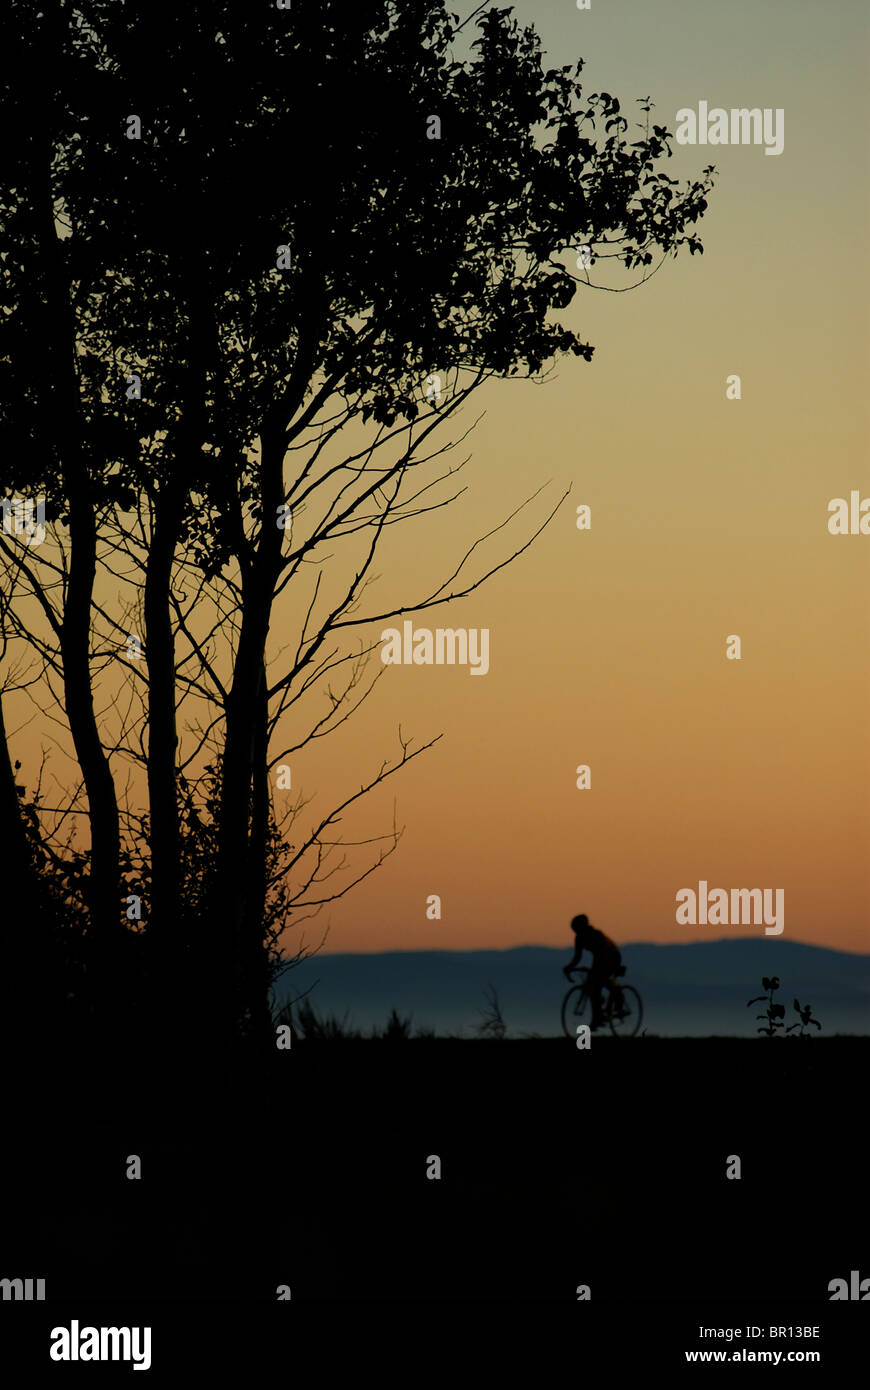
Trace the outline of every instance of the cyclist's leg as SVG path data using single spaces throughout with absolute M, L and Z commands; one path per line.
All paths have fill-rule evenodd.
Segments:
M 597 962 L 590 968 L 587 983 L 587 988 L 591 1002 L 592 1012 L 591 1025 L 593 1029 L 601 1026 L 604 1020 L 604 1009 L 602 997 L 602 990 L 606 982 L 606 976 Z
M 602 1006 L 602 1013 L 605 1018 L 609 1018 L 614 1012 L 618 1012 L 622 1006 L 621 990 L 616 972 L 621 964 L 621 956 L 619 952 L 612 952 L 602 962 L 602 985 L 607 991 L 607 997 Z

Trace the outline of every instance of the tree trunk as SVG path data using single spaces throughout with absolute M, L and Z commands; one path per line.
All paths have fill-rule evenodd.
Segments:
M 121 936 L 119 889 L 120 838 L 117 799 L 108 760 L 103 749 L 94 712 L 90 664 L 90 613 L 96 567 L 96 521 L 92 489 L 82 448 L 83 431 L 77 373 L 76 331 L 63 247 L 55 232 L 52 174 L 53 137 L 51 106 L 33 111 L 37 125 L 32 141 L 31 187 L 33 195 L 34 229 L 38 244 L 44 289 L 42 305 L 48 396 L 51 402 L 55 445 L 69 517 L 70 557 L 60 641 L 63 670 L 65 708 L 88 799 L 91 840 L 90 891 L 91 927 L 95 943 L 107 943 Z
M 15 774 L 9 753 L 2 695 L 0 692 L 0 842 L 3 846 L 5 862 L 14 867 L 4 882 L 4 896 L 8 905 L 10 894 L 15 895 L 17 887 L 31 872 L 31 857 L 21 811 L 21 803 L 16 788 Z
M 144 595 L 145 645 L 148 670 L 148 736 L 147 773 L 149 797 L 151 863 L 151 899 L 148 912 L 149 931 L 156 946 L 166 946 L 176 936 L 180 918 L 180 838 L 176 778 L 177 728 L 175 698 L 175 649 L 169 598 L 172 567 L 178 536 L 179 489 L 170 485 L 165 494 L 161 493 L 157 505 L 157 518 L 148 557 Z
M 38 922 L 34 921 L 34 904 L 32 897 L 34 878 L 29 845 L 25 831 L 14 771 L 9 754 L 2 699 L 0 694 L 0 838 L 4 851 L 4 861 L 12 870 L 4 875 L 3 892 L 4 904 L 2 937 L 0 944 L 0 1006 L 2 1013 L 0 1023 L 6 1036 L 17 1048 L 27 1052 L 22 1035 L 22 1025 L 34 1000 L 36 973 L 40 966 L 36 944 Z
M 283 533 L 276 524 L 277 508 L 282 499 L 283 444 L 279 433 L 261 439 L 263 526 L 256 555 L 243 576 L 243 612 L 238 648 L 226 713 L 226 731 L 222 776 L 215 916 L 219 926 L 220 947 L 232 972 L 229 1007 L 238 1021 L 241 1012 L 258 1007 L 250 983 L 245 983 L 255 951 L 262 951 L 263 920 L 258 904 L 263 892 L 257 885 L 263 866 L 260 858 L 265 848 L 262 826 L 266 752 L 263 703 L 266 699 L 265 648 L 279 566 Z M 252 794 L 257 781 L 256 833 L 251 826 Z M 260 776 L 255 780 L 255 755 L 259 752 Z
M 246 958 L 246 977 L 252 1034 L 262 1042 L 268 1042 L 271 1032 L 271 1017 L 268 1004 L 269 975 L 265 926 L 267 883 L 267 860 L 271 811 L 267 765 L 268 757 L 268 706 L 266 669 L 262 664 L 257 695 L 257 712 L 253 756 L 251 825 L 248 858 L 248 876 L 249 889 L 243 935 Z
M 110 767 L 102 745 L 94 711 L 90 666 L 90 613 L 96 565 L 96 529 L 94 511 L 86 485 L 76 469 L 64 467 L 69 502 L 71 549 L 68 586 L 61 631 L 65 708 L 88 799 L 91 840 L 90 889 L 91 929 L 99 946 L 115 942 L 123 932 L 120 911 L 120 831 L 116 794 Z
M 151 892 L 148 915 L 148 942 L 157 996 L 170 1012 L 168 1019 L 183 1029 L 190 1024 L 190 995 L 193 988 L 192 927 L 181 897 L 181 834 L 178 798 L 175 646 L 170 596 L 173 565 L 190 488 L 193 463 L 207 435 L 208 367 L 216 368 L 219 359 L 213 307 L 200 247 L 191 237 L 199 219 L 192 217 L 181 252 L 182 277 L 188 309 L 187 366 L 182 415 L 176 439 L 166 442 L 172 461 L 156 494 L 154 529 L 146 567 L 144 613 L 148 675 L 148 736 L 147 769 L 150 826 Z M 178 189 L 180 200 L 190 190 Z

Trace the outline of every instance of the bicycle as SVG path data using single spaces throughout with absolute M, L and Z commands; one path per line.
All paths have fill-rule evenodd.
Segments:
M 603 1021 L 609 1024 L 613 1036 L 635 1036 L 640 1029 L 643 1013 L 643 1007 L 640 994 L 633 986 L 623 984 L 618 977 L 625 973 L 624 965 L 604 984 Z M 578 1024 L 590 1024 L 592 1016 L 592 1000 L 588 985 L 589 967 L 581 967 L 571 972 L 582 977 L 581 981 L 572 985 L 566 994 L 562 1003 L 561 1015 L 563 1030 L 566 1036 L 576 1040 Z

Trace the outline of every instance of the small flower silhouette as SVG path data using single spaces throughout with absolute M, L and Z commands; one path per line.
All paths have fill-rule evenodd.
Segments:
M 792 1024 L 785 1030 L 788 1034 L 799 1028 L 798 1037 L 812 1036 L 807 1030 L 810 1024 L 821 1030 L 822 1026 L 818 1020 L 812 1017 L 812 1007 L 808 1004 L 802 1007 L 796 997 L 793 1002 L 794 1008 L 798 1014 L 800 1022 Z
M 765 1025 L 756 1030 L 761 1034 L 772 1037 L 776 1035 L 778 1030 L 784 1027 L 785 1005 L 773 1002 L 773 993 L 780 988 L 779 976 L 762 977 L 762 986 L 767 993 L 747 1001 L 747 1007 L 759 1002 L 766 1002 L 767 1006 L 765 1013 L 755 1016 Z M 810 1024 L 821 1030 L 821 1025 L 812 1015 L 811 1004 L 802 1006 L 795 997 L 793 1004 L 800 1021 L 785 1028 L 785 1032 L 789 1034 L 800 1028 L 799 1037 L 811 1036 L 808 1031 Z
M 756 1017 L 768 1026 L 758 1028 L 758 1032 L 771 1037 L 776 1035 L 777 1030 L 783 1027 L 783 1021 L 785 1014 L 785 1006 L 773 1003 L 773 994 L 780 986 L 779 976 L 772 977 L 762 977 L 762 985 L 766 993 L 747 1002 L 747 1007 L 758 1002 L 767 1002 L 767 1009 L 765 1013 Z

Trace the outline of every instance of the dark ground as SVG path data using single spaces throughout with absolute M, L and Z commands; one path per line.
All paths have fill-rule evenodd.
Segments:
M 208 1054 L 149 1093 L 129 1064 L 109 1075 L 58 1057 L 55 1081 L 26 1094 L 21 1072 L 7 1097 L 7 1116 L 17 1115 L 4 1147 L 2 1277 L 45 1276 L 48 1299 L 71 1311 L 101 1299 L 153 1306 L 153 1300 L 275 1301 L 278 1285 L 289 1285 L 294 1316 L 314 1301 L 506 1301 L 571 1303 L 578 1317 L 577 1286 L 590 1285 L 590 1310 L 630 1319 L 632 1305 L 647 1304 L 660 1325 L 697 1331 L 696 1299 L 730 1305 L 735 1324 L 752 1316 L 811 1324 L 832 1311 L 867 1326 L 870 1304 L 831 1305 L 827 1284 L 855 1269 L 870 1277 L 865 1132 L 869 1038 L 624 1040 L 596 1036 L 587 1052 L 567 1040 L 300 1042 L 271 1058 L 271 1075 L 224 1075 L 209 1095 Z M 131 1153 L 143 1159 L 140 1182 L 125 1177 Z M 725 1178 L 728 1155 L 742 1159 L 741 1180 Z M 426 1179 L 430 1155 L 441 1157 L 441 1180 Z M 11 1318 L 22 1308 L 5 1302 L 0 1317 Z
M 830 1279 L 863 1263 L 870 1275 L 863 1112 L 870 1039 L 791 1040 L 595 1040 L 587 1052 L 567 1041 L 352 1043 L 329 1054 L 301 1049 L 290 1058 L 303 1117 L 324 1106 L 317 1127 L 305 1127 L 285 1149 L 294 1184 L 313 1199 L 276 1244 L 277 1262 L 299 1298 L 576 1299 L 577 1284 L 587 1283 L 594 1299 L 780 1298 L 825 1299 Z M 728 1155 L 742 1158 L 741 1180 L 725 1179 Z M 441 1157 L 441 1181 L 425 1178 L 428 1157 Z

